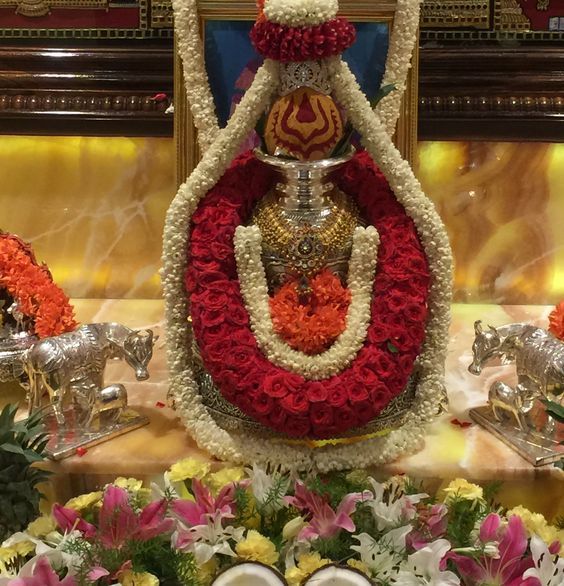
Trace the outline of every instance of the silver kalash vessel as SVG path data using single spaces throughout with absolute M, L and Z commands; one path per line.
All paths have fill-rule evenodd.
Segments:
M 308 279 L 327 267 L 346 285 L 354 231 L 357 226 L 364 225 L 356 206 L 331 180 L 331 175 L 351 159 L 354 153 L 352 149 L 345 156 L 304 162 L 269 155 L 258 149 L 254 154 L 264 163 L 274 168 L 278 176 L 277 184 L 259 203 L 251 219 L 251 224 L 259 226 L 262 238 L 262 257 L 270 292 L 274 292 L 290 278 L 298 279 L 306 292 Z

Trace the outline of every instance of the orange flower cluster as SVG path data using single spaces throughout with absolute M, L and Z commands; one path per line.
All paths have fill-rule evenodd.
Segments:
M 270 300 L 271 315 L 275 331 L 282 338 L 294 349 L 301 351 L 309 355 L 318 354 L 330 347 L 331 345 L 346 328 L 346 316 L 351 300 L 351 292 L 342 285 L 340 279 L 329 270 L 325 269 L 312 278 L 309 284 L 311 292 L 306 303 L 300 303 L 300 294 L 298 281 L 293 279 L 284 284 Z
M 33 320 L 35 334 L 41 338 L 53 336 L 75 329 L 77 324 L 74 319 L 73 310 L 68 298 L 60 288 L 54 283 L 51 275 L 46 266 L 42 266 L 37 263 L 29 246 L 15 236 L 0 232 L 0 289 L 5 289 L 11 297 L 17 300 L 21 312 Z
M 549 330 L 555 337 L 560 339 L 564 341 L 564 301 L 561 301 L 549 315 Z

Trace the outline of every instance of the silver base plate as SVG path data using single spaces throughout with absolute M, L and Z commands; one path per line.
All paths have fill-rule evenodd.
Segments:
M 44 422 L 45 428 L 50 438 L 45 450 L 47 457 L 55 461 L 67 458 L 75 454 L 81 449 L 87 449 L 96 445 L 102 443 L 146 425 L 149 423 L 149 419 L 133 410 L 127 409 L 122 414 L 119 421 L 107 429 L 85 431 L 72 429 L 52 432 L 51 430 L 56 429 L 56 425 L 54 421 L 54 417 L 51 413 L 46 415 Z
M 508 420 L 501 422 L 496 419 L 490 406 L 484 406 L 470 409 L 470 415 L 472 419 L 514 450 L 535 467 L 554 463 L 564 457 L 564 446 L 559 444 L 556 440 L 545 436 L 538 432 L 534 431 L 525 432 Z

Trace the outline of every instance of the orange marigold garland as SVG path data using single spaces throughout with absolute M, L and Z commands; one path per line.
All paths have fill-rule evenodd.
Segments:
M 75 329 L 77 325 L 74 319 L 74 313 L 68 298 L 60 288 L 55 284 L 47 267 L 36 262 L 30 247 L 16 236 L 0 232 L 0 288 L 6 291 L 12 298 L 18 302 L 19 309 L 24 315 L 32 320 L 35 334 L 41 338 L 53 336 Z
M 564 341 L 564 301 L 561 301 L 549 315 L 549 330 L 555 337 L 560 339 Z
M 309 281 L 310 292 L 307 300 L 301 299 L 299 281 L 294 279 L 287 282 L 276 292 L 270 300 L 270 307 L 274 328 L 277 334 L 287 342 L 290 347 L 308 354 L 319 354 L 328 348 L 346 328 L 346 318 L 351 299 L 351 292 L 342 285 L 340 279 L 326 268 Z

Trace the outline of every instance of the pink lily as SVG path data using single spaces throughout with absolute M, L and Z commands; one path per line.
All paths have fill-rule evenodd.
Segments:
M 231 483 L 223 487 L 215 499 L 210 490 L 197 479 L 192 479 L 192 492 L 196 501 L 179 499 L 174 501 L 172 505 L 173 510 L 180 518 L 184 522 L 190 527 L 202 525 L 207 525 L 211 518 L 216 518 L 217 514 L 222 518 L 234 518 L 234 500 L 235 490 L 238 485 L 235 483 Z
M 172 519 L 166 519 L 167 503 L 165 499 L 151 503 L 142 510 L 138 517 L 129 504 L 129 493 L 124 489 L 111 485 L 106 489 L 99 516 L 100 526 L 100 540 L 105 547 L 112 549 L 120 549 L 129 539 L 143 542 L 170 531 L 175 523 Z
M 408 546 L 416 550 L 420 550 L 433 541 L 444 536 L 447 528 L 447 520 L 448 508 L 443 504 L 435 504 L 429 507 L 426 506 L 420 509 L 418 515 L 420 522 L 407 536 L 406 542 Z
M 495 557 L 485 556 L 475 559 L 455 553 L 449 553 L 448 557 L 456 562 L 458 570 L 466 584 L 476 585 L 495 584 L 502 586 L 538 586 L 537 582 L 530 578 L 523 580 L 522 576 L 525 571 L 533 566 L 533 561 L 530 556 L 524 557 L 527 550 L 527 535 L 521 519 L 517 516 L 511 516 L 505 529 L 501 528 L 501 518 L 496 514 L 490 514 L 484 520 L 479 531 L 479 539 L 484 545 L 494 542 L 498 542 L 499 555 Z
M 82 519 L 78 512 L 72 509 L 63 507 L 62 505 L 54 504 L 52 508 L 52 514 L 57 524 L 62 531 L 66 533 L 69 533 L 74 530 L 81 532 L 85 538 L 90 538 L 96 533 L 96 527 Z
M 38 559 L 33 570 L 33 575 L 30 577 L 26 577 L 16 578 L 8 582 L 8 586 L 77 586 L 76 580 L 71 576 L 67 576 L 61 581 L 56 573 L 51 567 L 48 560 L 44 555 Z
M 297 481 L 295 485 L 294 496 L 285 497 L 286 502 L 301 511 L 306 510 L 311 516 L 308 524 L 299 532 L 298 539 L 311 540 L 318 538 L 328 539 L 336 535 L 343 529 L 349 532 L 354 532 L 356 528 L 350 515 L 354 512 L 357 503 L 371 498 L 372 494 L 368 491 L 361 493 L 352 493 L 345 496 L 335 511 L 321 495 L 308 490 L 301 481 Z

